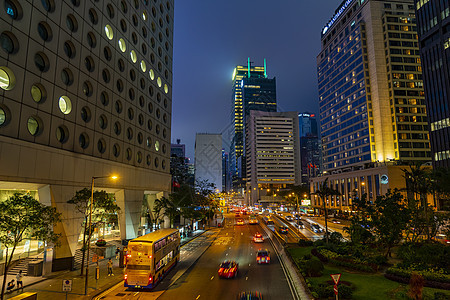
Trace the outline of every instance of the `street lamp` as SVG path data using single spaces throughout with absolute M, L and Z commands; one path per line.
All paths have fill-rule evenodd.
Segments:
M 89 212 L 89 224 L 88 229 L 89 231 L 87 245 L 87 260 L 86 267 L 85 288 L 85 295 L 87 295 L 88 287 L 88 279 L 89 265 L 90 245 L 91 236 L 92 216 L 92 212 L 94 201 L 94 183 L 95 179 L 108 178 L 115 180 L 119 177 L 115 175 L 111 176 L 94 176 L 92 177 L 91 186 L 91 198 Z

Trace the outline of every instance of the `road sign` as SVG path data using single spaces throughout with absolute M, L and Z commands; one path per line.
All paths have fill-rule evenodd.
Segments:
M 334 289 L 333 287 L 335 295 L 338 295 L 338 289 L 337 285 L 334 285 Z
M 330 274 L 330 275 L 332 278 L 335 284 L 337 285 L 340 279 L 341 275 L 341 273 L 337 273 L 339 274 Z
M 68 280 L 64 279 L 62 282 L 62 291 L 65 292 L 71 292 L 72 290 L 72 280 Z

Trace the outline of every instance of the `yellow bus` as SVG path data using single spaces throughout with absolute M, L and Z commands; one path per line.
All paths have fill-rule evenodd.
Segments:
M 161 229 L 129 241 L 127 248 L 125 273 L 124 276 L 124 287 L 151 289 L 176 265 L 180 258 L 180 235 L 178 229 Z

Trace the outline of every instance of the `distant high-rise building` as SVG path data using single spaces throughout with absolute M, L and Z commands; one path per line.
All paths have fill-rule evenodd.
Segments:
M 214 184 L 217 190 L 222 191 L 222 135 L 220 134 L 197 133 L 195 143 L 195 180 L 206 180 L 210 183 Z
M 246 133 L 246 148 L 247 180 L 246 184 L 247 194 L 252 196 L 248 204 L 252 205 L 257 202 L 267 189 L 278 188 L 286 188 L 286 185 L 291 184 L 300 185 L 300 180 L 299 134 L 298 117 L 298 112 L 273 112 L 251 111 L 247 120 Z
M 317 176 L 320 172 L 321 168 L 321 158 L 319 146 L 318 126 L 315 114 L 307 113 L 301 113 L 298 115 L 299 119 L 300 150 L 301 170 L 301 183 L 305 185 L 309 184 L 309 178 Z
M 416 1 L 416 13 L 421 53 L 421 60 L 423 68 L 425 97 L 426 101 L 430 126 L 430 138 L 433 163 L 434 167 L 441 167 L 450 168 L 450 5 L 449 1 Z
M 276 79 L 267 77 L 266 63 L 264 59 L 264 66 L 253 66 L 248 57 L 247 66 L 237 66 L 234 71 L 233 75 L 232 98 L 232 111 L 231 115 L 233 127 L 231 135 L 230 162 L 233 184 L 233 189 L 243 189 L 245 176 L 245 159 L 244 138 L 246 117 L 251 110 L 265 111 L 269 111 L 273 112 L 277 111 L 276 96 Z
M 181 140 L 179 139 L 177 139 L 177 143 L 175 144 L 171 144 L 171 157 L 175 156 L 179 158 L 184 158 L 186 157 L 185 150 L 185 144 L 181 144 Z
M 227 152 L 226 153 L 224 149 L 222 149 L 222 191 L 225 192 L 226 192 L 230 190 L 229 185 L 230 185 L 229 162 L 229 156 Z
M 342 196 L 333 198 L 329 203 L 331 210 L 350 211 L 352 191 L 368 191 L 368 198 L 381 194 L 381 185 L 393 183 L 383 179 L 392 178 L 385 168 L 373 169 L 374 167 L 389 165 L 396 160 L 396 164 L 425 162 L 431 160 L 429 142 L 428 123 L 425 103 L 413 0 L 394 0 L 390 1 L 370 0 L 348 0 L 342 2 L 335 14 L 321 32 L 321 51 L 317 58 L 318 72 L 320 119 L 324 173 L 328 175 L 311 179 L 311 191 L 317 190 L 318 184 L 329 178 L 332 185 L 341 191 Z M 314 204 L 318 209 L 320 205 L 316 196 Z

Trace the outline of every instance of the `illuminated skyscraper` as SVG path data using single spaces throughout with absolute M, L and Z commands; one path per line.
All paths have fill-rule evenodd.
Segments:
M 381 171 L 367 169 L 383 165 L 423 162 L 430 161 L 429 136 L 418 44 L 414 4 L 412 0 L 394 0 L 390 1 L 370 0 L 348 0 L 342 2 L 331 19 L 321 31 L 321 51 L 317 58 L 318 72 L 320 116 L 323 160 L 323 167 L 327 174 L 331 174 L 330 181 L 342 190 L 343 197 L 337 197 L 330 203 L 341 210 L 352 204 L 349 200 L 352 190 L 361 191 L 365 189 L 370 197 L 380 194 Z M 324 180 L 326 175 L 321 178 L 315 178 L 312 190 L 317 188 L 317 183 Z M 358 170 L 368 170 L 359 173 L 358 177 L 345 173 Z
M 276 79 L 267 77 L 266 63 L 264 59 L 264 66 L 252 66 L 249 57 L 247 66 L 237 66 L 233 72 L 232 101 L 232 112 L 231 116 L 233 127 L 231 135 L 232 138 L 230 150 L 230 154 L 231 170 L 233 178 L 233 188 L 237 189 L 244 188 L 243 178 L 245 178 L 245 159 L 242 157 L 245 156 L 244 143 L 245 121 L 251 110 L 275 112 L 277 110 L 276 99 Z
M 420 1 L 415 1 L 417 12 L 417 20 L 423 70 L 424 78 L 424 84 L 430 127 L 430 140 L 434 167 L 441 167 L 450 168 L 450 1 L 436 1 L 422 0 Z

